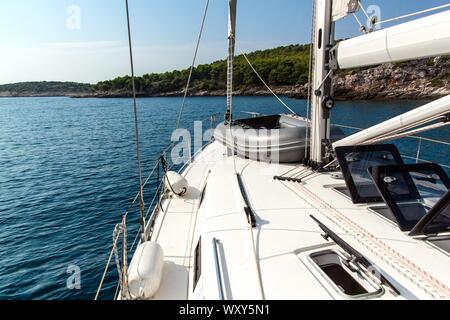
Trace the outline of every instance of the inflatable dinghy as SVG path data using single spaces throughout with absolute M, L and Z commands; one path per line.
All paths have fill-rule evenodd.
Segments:
M 296 115 L 283 115 L 277 115 L 265 116 L 233 121 L 231 128 L 223 123 L 219 124 L 215 130 L 214 135 L 215 139 L 228 147 L 230 153 L 234 152 L 240 157 L 252 159 L 260 161 L 276 163 L 294 163 L 301 162 L 305 157 L 305 151 L 307 119 Z M 339 127 L 331 126 L 331 138 L 332 142 L 337 141 L 345 137 L 344 133 Z

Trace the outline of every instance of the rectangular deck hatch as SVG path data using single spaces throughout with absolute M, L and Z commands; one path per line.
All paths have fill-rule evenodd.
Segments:
M 346 257 L 341 256 L 338 252 L 331 250 L 328 250 L 315 253 L 310 256 L 312 260 L 320 269 L 325 274 L 329 281 L 343 293 L 346 295 L 353 297 L 371 294 L 375 294 L 379 292 L 379 288 L 376 288 L 372 285 L 359 273 L 351 270 L 350 268 L 346 266 Z
M 450 189 L 443 198 L 441 198 L 431 209 L 419 222 L 410 233 L 409 236 L 426 235 L 436 235 L 442 233 L 450 233 Z M 446 243 L 446 251 L 449 252 L 450 247 L 449 243 Z M 450 236 L 446 237 L 450 239 Z
M 335 233 L 313 216 L 309 216 L 318 224 L 321 229 L 325 232 L 323 236 L 327 241 L 330 237 L 343 251 L 329 249 L 313 253 L 309 256 L 312 261 L 319 269 L 326 280 L 342 294 L 350 298 L 357 298 L 370 297 L 383 294 L 384 290 L 382 284 L 390 286 L 380 273 L 379 279 L 375 279 L 370 273 L 372 266 L 370 262 L 360 253 L 352 247 Z
M 354 203 L 365 203 L 382 202 L 382 198 L 371 178 L 368 169 L 370 167 L 384 165 L 391 165 L 404 164 L 399 152 L 395 145 L 384 144 L 382 145 L 348 146 L 342 147 L 337 147 L 335 151 L 350 197 Z
M 438 165 L 434 163 L 423 163 L 421 164 L 410 164 L 370 167 L 368 170 L 375 184 L 396 221 L 399 227 L 403 231 L 410 231 L 427 215 L 430 210 L 447 192 L 450 188 L 450 180 L 444 170 Z M 418 229 L 412 234 L 417 234 Z

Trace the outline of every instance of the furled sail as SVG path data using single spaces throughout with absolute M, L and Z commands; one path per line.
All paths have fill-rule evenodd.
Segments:
M 227 112 L 225 116 L 225 120 L 231 124 L 232 114 L 232 104 L 233 82 L 233 64 L 235 49 L 235 45 L 236 37 L 235 39 L 236 31 L 236 18 L 237 0 L 229 0 L 228 21 L 228 47 L 227 70 Z
M 384 63 L 404 61 L 434 56 L 450 54 L 450 9 L 449 10 L 388 28 L 340 42 L 336 49 L 337 61 L 340 69 L 344 69 L 375 65 Z
M 335 21 L 339 20 L 345 17 L 350 14 L 357 12 L 359 8 L 359 1 L 357 0 L 335 0 L 333 1 L 332 14 L 332 20 Z

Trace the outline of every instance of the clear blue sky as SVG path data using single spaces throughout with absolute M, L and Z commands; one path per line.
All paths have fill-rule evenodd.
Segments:
M 39 80 L 52 80 L 94 82 L 129 73 L 125 9 L 123 0 L 0 0 L 0 83 Z M 136 72 L 140 74 L 151 72 L 160 72 L 186 67 L 190 64 L 204 6 L 206 0 L 129 0 L 135 49 Z M 239 0 L 238 5 L 238 20 L 237 51 L 249 51 L 296 43 L 305 43 L 309 41 L 311 20 L 311 0 Z M 210 8 L 198 62 L 204 63 L 223 58 L 226 52 L 227 0 L 210 0 Z M 381 8 L 381 15 L 383 19 L 450 2 L 449 0 L 362 0 L 365 7 L 375 4 Z M 358 35 L 358 27 L 352 16 L 338 23 L 338 37 L 348 37 Z M 71 19 L 75 11 L 67 10 L 74 5 L 80 9 L 80 19 Z

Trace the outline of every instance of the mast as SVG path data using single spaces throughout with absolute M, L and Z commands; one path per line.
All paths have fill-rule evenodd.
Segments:
M 332 71 L 329 66 L 330 56 L 330 51 L 334 42 L 334 37 L 332 17 L 332 0 L 315 0 L 314 25 L 313 33 L 314 31 L 313 55 L 314 57 L 312 70 L 313 76 L 311 95 L 311 144 L 310 161 L 312 166 L 319 166 L 324 163 L 325 147 L 328 144 L 330 136 L 330 110 L 334 105 L 332 85 L 331 81 L 332 75 Z
M 235 46 L 236 24 L 236 16 L 237 0 L 229 0 L 228 21 L 228 47 L 227 70 L 227 110 L 225 114 L 225 123 L 231 125 L 232 121 L 232 106 L 233 84 L 233 63 L 235 51 Z
M 331 151 L 330 132 L 330 113 L 335 104 L 333 95 L 334 91 L 332 85 L 333 70 L 337 69 L 333 49 L 335 42 L 335 22 L 350 14 L 357 12 L 361 6 L 359 0 L 314 0 L 313 25 L 313 55 L 311 93 L 311 149 L 309 158 L 309 162 L 312 167 L 320 167 L 328 161 L 327 156 L 328 151 Z

